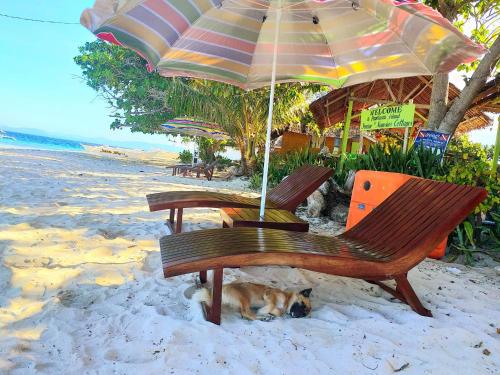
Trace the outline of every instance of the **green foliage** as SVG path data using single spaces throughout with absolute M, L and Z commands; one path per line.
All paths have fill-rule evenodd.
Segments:
M 344 163 L 338 162 L 335 171 L 335 179 L 339 185 L 343 185 L 350 170 L 369 170 L 391 172 L 401 173 L 426 178 L 431 178 L 441 173 L 440 158 L 437 153 L 422 147 L 416 147 L 412 148 L 406 153 L 402 151 L 401 147 L 393 144 L 385 145 L 376 144 L 371 146 L 366 154 L 352 154 L 348 155 Z
M 192 162 L 193 154 L 188 150 L 184 150 L 179 153 L 178 158 L 183 164 L 188 164 Z
M 219 141 L 212 139 L 201 137 L 197 137 L 196 141 L 199 151 L 199 155 L 201 160 L 206 163 L 211 163 L 215 161 L 217 153 L 225 151 L 225 147 L 226 143 L 223 141 Z
M 480 254 L 485 254 L 492 258 L 498 262 L 500 261 L 500 215 L 491 212 L 492 220 L 486 223 L 472 216 L 459 225 L 450 236 L 450 246 L 452 250 L 451 259 L 453 261 L 462 256 L 464 264 L 474 264 L 475 260 L 475 255 Z
M 484 253 L 498 260 L 498 255 L 500 251 L 500 214 L 500 175 L 492 175 L 491 170 L 492 149 L 470 141 L 466 135 L 451 140 L 445 160 L 443 174 L 435 179 L 458 184 L 464 184 L 486 188 L 488 196 L 475 210 L 473 215 L 456 228 L 450 237 L 450 245 L 453 250 L 453 258 L 462 257 L 467 264 L 472 264 L 474 260 L 474 255 L 478 253 Z M 491 225 L 484 225 L 482 218 L 487 212 L 491 217 Z
M 242 161 L 252 164 L 255 160 L 255 149 L 261 147 L 265 141 L 265 131 L 268 112 L 269 88 L 247 91 L 222 83 L 197 79 L 179 78 L 165 78 L 156 73 L 148 73 L 145 67 L 146 62 L 133 51 L 100 41 L 95 41 L 80 47 L 79 54 L 74 60 L 82 70 L 83 78 L 87 84 L 105 98 L 112 109 L 114 119 L 111 128 L 130 127 L 132 131 L 138 131 L 146 133 L 157 133 L 162 131 L 160 125 L 169 118 L 187 116 L 217 124 L 227 131 L 242 153 Z M 320 85 L 293 83 L 276 85 L 276 99 L 273 114 L 273 126 L 278 129 L 291 124 L 298 124 L 307 112 L 307 97 L 320 89 Z
M 466 135 L 451 140 L 444 162 L 443 173 L 436 179 L 457 184 L 463 184 L 481 187 L 485 187 L 488 192 L 488 198 L 476 208 L 475 213 L 486 212 L 500 204 L 500 176 L 491 176 L 491 169 L 492 148 L 484 147 L 477 143 L 471 142 Z
M 470 141 L 466 135 L 452 140 L 442 163 L 439 156 L 430 150 L 419 147 L 410 149 L 407 154 L 403 153 L 400 147 L 392 142 L 388 144 L 378 144 L 371 147 L 366 155 L 348 155 L 343 165 L 336 159 L 335 173 L 334 177 L 339 185 L 344 185 L 349 170 L 371 170 L 401 173 L 458 184 L 485 187 L 488 192 L 488 198 L 478 206 L 473 214 L 465 221 L 457 227 L 450 237 L 450 245 L 454 258 L 461 257 L 463 261 L 469 264 L 473 262 L 475 254 L 483 253 L 497 259 L 500 249 L 500 175 L 492 176 L 491 165 L 493 149 Z M 485 225 L 481 219 L 487 213 L 491 216 L 490 225 Z
M 225 169 L 226 168 L 227 168 L 233 164 L 233 161 L 230 159 L 221 155 L 217 155 L 216 157 L 217 165 L 217 169 L 220 171 Z

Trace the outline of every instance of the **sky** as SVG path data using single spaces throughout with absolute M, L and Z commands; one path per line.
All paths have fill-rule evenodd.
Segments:
M 82 137 L 100 138 L 120 142 L 144 142 L 156 144 L 166 144 L 170 143 L 164 135 L 147 135 L 139 133 L 132 133 L 128 130 L 110 130 L 109 125 L 112 121 L 109 115 L 111 111 L 104 100 L 97 96 L 96 92 L 82 82 L 80 69 L 72 60 L 78 53 L 78 47 L 96 38 L 80 24 L 68 25 L 30 22 L 0 17 L 0 127 L 29 128 L 37 129 L 66 138 L 78 139 Z M 52 0 L 49 7 L 47 1 L 37 0 L 10 1 L 0 0 L 0 13 L 16 16 L 78 23 L 82 10 L 93 5 L 94 0 Z M 492 145 L 495 138 L 494 128 L 472 133 L 473 140 Z M 453 82 L 461 84 L 460 74 L 452 74 Z
M 76 139 L 82 137 L 103 138 L 120 142 L 144 142 L 158 144 L 169 143 L 165 135 L 147 135 L 140 133 L 132 133 L 128 130 L 110 130 L 109 126 L 112 120 L 109 116 L 111 112 L 104 100 L 97 96 L 95 91 L 82 82 L 80 69 L 73 61 L 73 57 L 77 55 L 79 46 L 96 39 L 92 33 L 79 24 L 63 25 L 16 20 L 0 17 L 0 127 L 25 128 L 38 129 L 52 135 Z M 45 19 L 78 23 L 82 9 L 93 6 L 93 0 L 50 0 L 30 0 L 14 1 L 0 0 L 0 13 L 28 18 Z

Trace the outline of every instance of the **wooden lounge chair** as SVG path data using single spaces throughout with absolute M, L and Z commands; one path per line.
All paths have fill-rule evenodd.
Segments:
M 259 207 L 260 203 L 260 198 L 250 198 L 237 195 L 203 191 L 171 191 L 147 195 L 150 212 L 167 209 L 170 209 L 169 225 L 174 225 L 175 210 L 177 209 L 177 220 L 174 232 L 179 233 L 182 227 L 182 216 L 184 208 L 207 207 L 214 208 L 233 207 L 231 208 Z M 323 183 L 331 177 L 333 173 L 332 169 L 318 166 L 304 165 L 296 170 L 273 189 L 268 192 L 267 197 L 267 207 L 283 209 L 293 211 L 312 193 Z
M 183 163 L 179 164 L 169 165 L 164 168 L 168 169 L 172 169 L 172 176 L 174 176 L 178 174 L 180 169 L 182 168 L 191 166 L 191 164 L 181 164 Z
M 213 270 L 212 307 L 206 311 L 207 319 L 220 325 L 220 310 L 223 269 L 250 266 L 278 265 L 296 267 L 334 275 L 358 278 L 376 284 L 410 306 L 416 312 L 425 316 L 432 316 L 431 312 L 422 305 L 407 279 L 407 273 L 420 262 L 488 195 L 485 189 L 433 181 L 424 179 L 411 178 L 355 226 L 336 238 L 281 230 L 246 228 L 214 229 L 177 234 L 161 238 L 160 243 L 164 276 L 169 277 L 199 271 L 201 282 L 206 281 L 206 270 Z M 397 282 L 395 290 L 381 281 L 393 279 Z
M 196 178 L 200 178 L 201 174 L 203 173 L 205 177 L 209 181 L 213 180 L 212 179 L 215 167 L 216 167 L 217 161 L 208 164 L 204 163 L 193 166 L 186 166 L 178 168 L 178 173 L 182 173 L 184 177 L 189 173 L 196 173 Z

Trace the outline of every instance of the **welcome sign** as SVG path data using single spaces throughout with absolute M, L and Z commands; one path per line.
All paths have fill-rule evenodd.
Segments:
M 363 110 L 361 113 L 361 130 L 366 131 L 381 129 L 413 127 L 415 108 L 415 104 L 405 104 L 403 105 L 378 107 L 373 109 Z

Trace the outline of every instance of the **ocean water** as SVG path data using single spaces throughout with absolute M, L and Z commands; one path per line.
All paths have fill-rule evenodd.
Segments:
M 30 148 L 46 150 L 73 151 L 83 151 L 84 149 L 83 145 L 91 145 L 86 143 L 63 139 L 42 136 L 3 130 L 0 130 L 0 146 L 7 146 L 23 148 Z
M 24 133 L 9 131 L 0 129 L 0 147 L 7 147 L 24 148 L 44 150 L 69 151 L 85 151 L 84 146 L 101 146 L 101 144 L 75 141 L 66 139 L 56 138 Z M 121 147 L 139 150 L 143 149 L 145 150 L 160 149 L 172 152 L 179 152 L 185 149 L 192 151 L 194 147 L 194 143 L 190 143 L 183 145 L 178 145 L 167 142 L 163 145 L 151 145 L 144 143 L 137 143 L 129 142 L 126 144 L 119 144 L 115 147 Z M 239 150 L 228 148 L 221 154 L 233 160 L 240 160 Z

